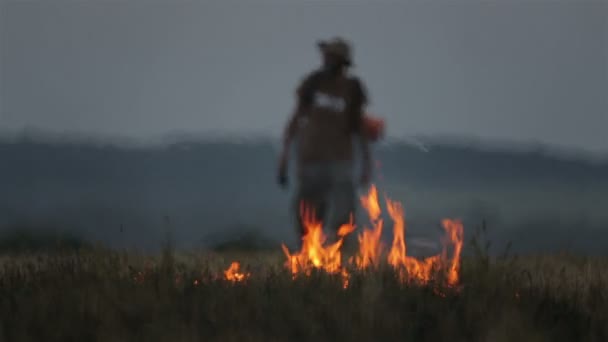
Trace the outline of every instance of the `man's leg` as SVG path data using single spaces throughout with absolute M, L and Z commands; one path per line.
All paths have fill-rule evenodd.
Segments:
M 313 214 L 316 221 L 322 222 L 326 219 L 327 205 L 327 196 L 328 182 L 324 174 L 322 166 L 318 165 L 312 165 L 308 166 L 303 166 L 299 176 L 296 192 L 292 202 L 292 214 L 296 223 L 298 238 L 298 249 L 301 249 L 302 243 L 302 238 L 306 232 L 302 214 L 303 208 L 308 213 Z
M 328 224 L 328 232 L 333 239 L 337 238 L 337 233 L 340 227 L 348 223 L 354 222 L 356 212 L 356 190 L 352 175 L 352 165 L 349 163 L 338 163 L 334 165 L 332 172 L 333 180 L 330 193 L 330 209 Z M 344 239 L 345 245 L 351 245 L 356 240 L 355 233 L 351 233 Z

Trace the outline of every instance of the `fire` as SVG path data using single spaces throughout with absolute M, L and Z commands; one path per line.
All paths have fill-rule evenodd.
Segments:
M 395 271 L 400 281 L 405 282 L 411 281 L 423 284 L 429 283 L 435 274 L 443 273 L 447 286 L 453 286 L 459 283 L 460 258 L 463 240 L 463 227 L 460 221 L 445 219 L 441 222 L 446 234 L 443 240 L 443 248 L 441 254 L 433 256 L 420 260 L 407 255 L 407 246 L 405 236 L 405 230 L 406 226 L 405 215 L 402 204 L 385 197 L 386 201 L 387 211 L 393 222 L 393 241 L 387 256 L 387 262 Z M 368 195 L 361 198 L 362 207 L 366 210 L 373 225 L 373 229 L 364 229 L 363 233 L 359 235 L 359 251 L 354 260 L 355 266 L 361 270 L 372 266 L 377 267 L 380 261 L 383 246 L 381 242 L 381 236 L 383 224 L 377 189 L 372 185 Z M 448 250 L 451 246 L 452 254 L 448 257 Z
M 372 229 L 364 228 L 363 232 L 358 237 L 360 251 L 355 260 L 357 268 L 364 269 L 372 266 L 377 267 L 379 264 L 383 246 L 381 242 L 381 238 L 383 222 L 380 217 L 381 211 L 376 187 L 372 186 L 371 190 L 367 196 L 362 196 L 361 201 L 363 208 L 367 211 L 374 228 Z
M 406 224 L 404 211 L 401 203 L 392 200 L 385 196 L 387 211 L 393 223 L 393 240 L 386 254 L 386 261 L 393 269 L 402 283 L 412 282 L 425 285 L 434 279 L 441 279 L 450 287 L 459 284 L 460 260 L 463 242 L 463 226 L 459 220 L 443 219 L 442 224 L 445 234 L 442 240 L 442 253 L 421 260 L 407 255 L 407 245 L 405 237 Z M 344 238 L 355 230 L 353 219 L 338 230 L 337 241 L 327 244 L 327 238 L 323 231 L 323 223 L 315 217 L 315 212 L 301 203 L 300 212 L 305 232 L 303 238 L 301 251 L 293 253 L 283 244 L 282 248 L 286 258 L 285 267 L 291 271 L 293 278 L 299 275 L 310 276 L 314 269 L 341 276 L 344 288 L 348 288 L 350 276 L 346 266 L 342 264 L 342 247 Z M 351 266 L 359 270 L 378 267 L 382 260 L 385 247 L 382 243 L 381 236 L 383 227 L 382 212 L 376 187 L 372 185 L 368 194 L 361 197 L 361 204 L 369 216 L 372 228 L 364 227 L 362 233 L 358 235 L 359 249 L 355 256 L 349 259 Z M 249 276 L 239 273 L 239 264 L 235 261 L 225 273 L 226 280 L 240 281 Z M 440 295 L 445 296 L 444 292 L 436 292 Z
M 443 227 L 446 232 L 446 237 L 443 242 L 444 244 L 444 254 L 446 251 L 447 245 L 452 244 L 454 249 L 452 257 L 449 261 L 447 277 L 447 281 L 449 285 L 455 285 L 459 282 L 460 260 L 462 250 L 464 229 L 462 223 L 456 220 L 444 219 L 442 223 Z
M 344 237 L 354 231 L 354 226 L 351 219 L 351 223 L 343 225 L 337 232 L 338 238 L 336 242 L 330 244 L 326 244 L 327 238 L 323 231 L 323 224 L 315 218 L 315 212 L 302 203 L 300 210 L 301 215 L 305 232 L 302 238 L 302 247 L 300 252 L 292 254 L 283 243 L 282 248 L 287 258 L 285 265 L 292 273 L 294 277 L 299 273 L 310 275 L 313 269 L 320 269 L 331 274 L 341 274 L 345 285 L 347 287 L 348 272 L 342 266 L 342 259 L 341 248 Z
M 227 270 L 224 271 L 224 275 L 226 280 L 234 282 L 239 282 L 244 280 L 250 276 L 250 274 L 248 273 L 241 273 L 240 270 L 240 266 L 239 262 L 232 262 L 230 266 Z M 198 285 L 198 281 L 196 281 L 195 285 Z
M 377 267 L 379 264 L 383 247 L 381 240 L 382 226 L 382 220 L 376 223 L 374 229 L 364 229 L 362 233 L 358 236 L 359 246 L 359 254 L 356 256 L 355 261 L 357 268 L 362 269 L 368 268 L 369 266 Z
M 283 244 L 282 248 L 286 258 L 285 267 L 290 270 L 294 279 L 299 275 L 310 276 L 313 270 L 318 270 L 341 277 L 343 288 L 348 288 L 350 280 L 349 269 L 365 270 L 371 268 L 378 268 L 386 253 L 386 263 L 392 267 L 399 281 L 403 283 L 427 284 L 433 280 L 443 280 L 448 287 L 455 287 L 460 280 L 461 255 L 463 244 L 463 225 L 459 220 L 445 219 L 441 221 L 445 234 L 442 240 L 443 247 L 440 254 L 421 259 L 407 255 L 407 245 L 405 235 L 406 227 L 405 212 L 400 202 L 394 201 L 385 196 L 386 207 L 393 224 L 393 238 L 390 249 L 386 250 L 381 240 L 383 225 L 382 212 L 377 189 L 373 184 L 368 194 L 360 198 L 362 206 L 367 212 L 372 228 L 364 227 L 362 233 L 358 234 L 359 248 L 355 255 L 349 259 L 349 265 L 343 265 L 342 246 L 345 237 L 356 230 L 352 214 L 350 222 L 340 227 L 336 233 L 337 241 L 329 243 L 323 229 L 323 222 L 316 218 L 315 212 L 302 203 L 300 208 L 300 212 L 305 232 L 303 237 L 301 250 L 293 253 Z M 241 282 L 249 278 L 251 274 L 242 272 L 238 261 L 234 261 L 223 273 L 224 279 L 233 282 Z M 154 268 L 149 262 L 143 270 L 136 272 L 131 276 L 136 283 L 142 284 Z M 446 293 L 440 288 L 436 287 L 432 290 L 439 296 L 446 297 Z M 179 273 L 174 280 L 177 286 L 185 279 Z M 198 279 L 194 279 L 192 284 L 196 287 L 203 283 Z M 514 295 L 519 300 L 519 292 Z
M 372 185 L 369 192 L 367 196 L 361 196 L 361 203 L 364 209 L 367 211 L 368 215 L 372 221 L 376 221 L 380 218 L 381 212 L 380 204 L 378 198 L 378 194 L 376 186 Z
M 405 222 L 404 219 L 404 213 L 400 203 L 394 202 L 387 199 L 387 206 L 389 214 L 394 221 L 393 236 L 393 242 L 388 257 L 388 263 L 394 267 L 397 267 L 401 261 L 406 259 L 406 247 L 404 235 Z
M 459 280 L 459 268 L 463 237 L 463 229 L 462 225 L 459 221 L 444 219 L 442 222 L 443 227 L 446 232 L 446 236 L 443 240 L 443 249 L 441 254 L 433 256 L 420 260 L 407 255 L 405 236 L 405 218 L 404 211 L 400 203 L 392 201 L 387 198 L 387 205 L 389 214 L 394 222 L 393 232 L 394 236 L 392 246 L 388 256 L 388 262 L 396 271 L 401 281 L 411 280 L 426 283 L 430 280 L 435 272 L 446 271 L 446 280 L 448 285 L 456 285 Z M 453 245 L 454 249 L 451 259 L 447 255 L 447 250 L 449 245 Z
M 404 211 L 400 203 L 387 199 L 387 205 L 389 214 L 394 222 L 393 232 L 394 236 L 393 243 L 388 256 L 388 262 L 396 271 L 401 281 L 411 280 L 426 283 L 431 279 L 434 270 L 435 272 L 440 261 L 438 256 L 434 256 L 421 260 L 408 256 L 407 255 L 405 236 L 405 226 Z

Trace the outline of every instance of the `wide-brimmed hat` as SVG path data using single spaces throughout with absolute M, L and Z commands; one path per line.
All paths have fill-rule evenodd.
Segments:
M 345 65 L 350 66 L 353 64 L 352 57 L 352 50 L 350 44 L 344 39 L 340 37 L 336 37 L 330 40 L 322 40 L 317 42 L 317 45 L 321 52 L 325 54 L 330 54 L 341 58 Z

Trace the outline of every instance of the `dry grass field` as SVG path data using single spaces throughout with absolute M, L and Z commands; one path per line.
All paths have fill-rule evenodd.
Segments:
M 488 257 L 482 244 L 473 239 L 464 246 L 470 252 L 461 259 L 458 283 L 451 286 L 433 277 L 424 283 L 403 279 L 385 262 L 361 270 L 352 264 L 343 266 L 349 273 L 348 286 L 344 286 L 342 275 L 315 268 L 308 274 L 293 276 L 279 247 L 275 251 L 241 252 L 237 250 L 188 252 L 173 250 L 169 244 L 157 255 L 90 247 L 3 254 L 0 260 L 0 339 L 5 341 L 372 341 L 607 341 L 608 332 L 608 259 L 562 255 Z M 235 260 L 240 262 L 240 280 L 231 278 L 225 272 Z

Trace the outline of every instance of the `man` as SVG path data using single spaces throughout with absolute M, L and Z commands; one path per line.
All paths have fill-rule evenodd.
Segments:
M 296 137 L 297 187 L 292 209 L 297 216 L 300 238 L 304 231 L 300 215 L 300 204 L 304 203 L 315 212 L 316 218 L 324 223 L 330 232 L 330 238 L 341 225 L 348 222 L 356 207 L 356 185 L 354 179 L 354 151 L 353 140 L 358 141 L 361 154 L 362 169 L 358 180 L 360 185 L 367 185 L 371 175 L 371 160 L 368 137 L 377 138 L 379 128 L 376 122 L 366 126 L 363 112 L 368 100 L 364 85 L 358 78 L 348 75 L 347 71 L 352 64 L 351 48 L 347 42 L 339 37 L 329 41 L 322 41 L 317 44 L 323 56 L 323 66 L 306 76 L 297 89 L 297 100 L 294 112 L 289 120 L 284 133 L 283 148 L 279 161 L 278 182 L 284 188 L 287 184 L 287 168 L 291 144 Z

